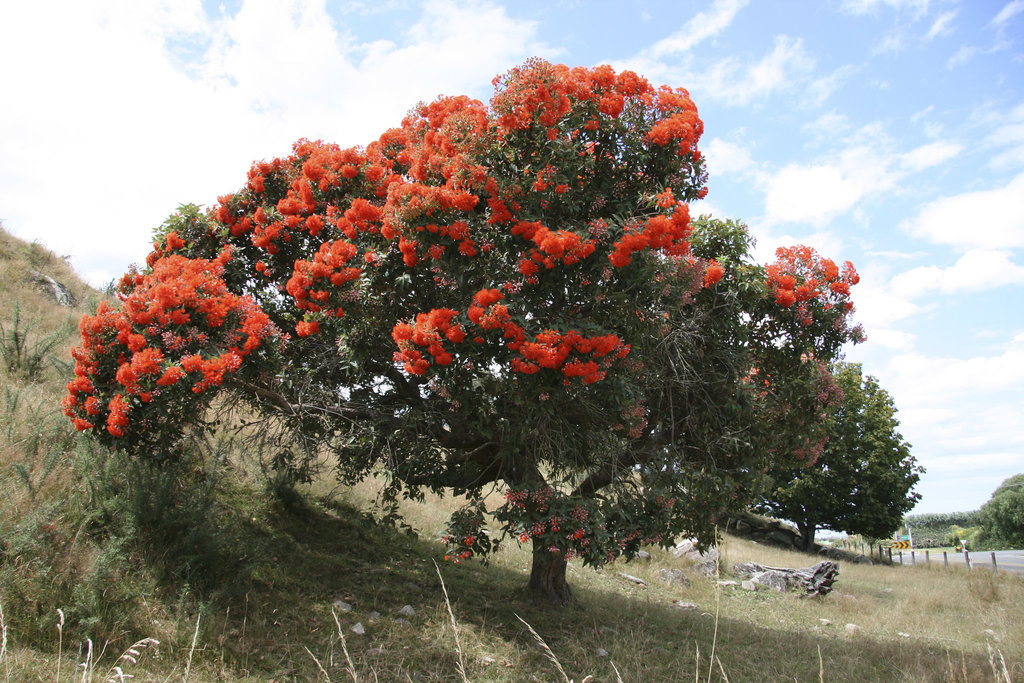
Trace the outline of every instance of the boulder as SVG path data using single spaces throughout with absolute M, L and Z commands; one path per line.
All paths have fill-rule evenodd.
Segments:
M 800 589 L 807 595 L 824 595 L 831 592 L 833 583 L 838 579 L 839 565 L 831 561 L 824 561 L 812 566 L 798 569 L 771 567 L 752 562 L 735 564 L 733 568 L 733 573 L 747 578 L 754 583 L 768 587 L 781 592 L 796 588 Z

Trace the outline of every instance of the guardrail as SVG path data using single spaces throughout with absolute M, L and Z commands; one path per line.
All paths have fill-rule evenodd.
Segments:
M 904 548 L 908 546 L 902 546 L 903 542 L 893 542 L 888 546 L 868 544 L 867 549 L 867 556 L 874 561 L 877 551 L 877 560 L 886 561 L 890 564 L 896 564 L 905 565 Z M 921 550 L 909 549 L 909 565 L 916 566 L 919 554 L 923 552 L 924 564 L 931 565 L 931 552 L 927 549 Z M 855 544 L 843 542 L 843 548 L 850 550 L 859 550 L 863 556 L 865 548 L 863 544 Z M 972 569 L 971 557 L 968 549 L 962 551 L 964 563 L 967 569 Z M 990 552 L 992 571 L 999 572 L 995 552 Z M 950 564 L 949 551 L 941 551 L 943 565 L 948 568 Z

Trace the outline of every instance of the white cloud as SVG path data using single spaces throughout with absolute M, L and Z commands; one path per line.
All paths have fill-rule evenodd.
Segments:
M 953 21 L 958 14 L 958 10 L 951 10 L 940 15 L 934 22 L 927 33 L 925 39 L 929 41 L 937 37 L 950 35 L 955 30 L 953 26 Z
M 0 23 L 0 64 L 31 64 L 31 68 L 0 69 L 0 92 L 25 94 L 0 107 L 0 199 L 6 229 L 72 253 L 75 268 L 98 286 L 121 274 L 129 262 L 142 260 L 149 249 L 148 234 L 181 202 L 209 203 L 240 186 L 252 161 L 286 153 L 299 137 L 322 138 L 344 145 L 365 144 L 393 125 L 419 100 L 431 100 L 441 93 L 489 96 L 491 77 L 533 54 L 550 55 L 552 50 L 536 43 L 536 23 L 513 19 L 498 5 L 481 1 L 426 3 L 405 34 L 362 44 L 330 18 L 323 0 L 244 0 L 235 16 L 211 19 L 203 13 L 199 0 L 174 0 L 140 3 L 123 0 L 116 2 L 62 2 L 58 10 L 46 3 L 4 3 Z M 86 230 L 76 215 L 101 213 L 100 228 Z M 41 210 L 54 205 L 53 189 L 59 180 L 61 210 Z M 89 179 L 106 179 L 104 194 Z
M 953 54 L 947 62 L 947 69 L 953 69 L 968 63 L 978 54 L 983 51 L 975 46 L 964 45 L 959 48 L 957 52 Z
M 865 146 L 857 146 L 845 150 L 838 159 L 823 163 L 805 165 L 789 164 L 763 182 L 766 192 L 765 204 L 767 219 L 772 222 L 804 222 L 822 226 L 836 216 L 854 208 L 867 194 L 892 188 L 897 178 L 887 167 L 886 161 L 875 151 Z
M 912 269 L 894 277 L 891 284 L 893 292 L 899 296 L 914 299 L 935 291 L 945 294 L 982 291 L 1002 286 L 1024 284 L 1024 268 L 1011 261 L 1011 253 L 1007 251 L 972 249 L 963 254 L 955 264 L 947 269 L 936 266 L 925 266 Z
M 1014 0 L 1005 5 L 996 16 L 992 19 L 991 24 L 997 26 L 1001 26 L 1014 16 L 1024 11 L 1024 0 Z
M 650 48 L 649 58 L 658 59 L 688 51 L 699 43 L 720 33 L 728 27 L 742 8 L 748 4 L 749 0 L 715 0 L 709 9 L 694 16 L 679 30 L 667 37 L 660 40 Z
M 802 40 L 776 35 L 773 47 L 761 60 L 754 64 L 745 64 L 738 58 L 732 57 L 721 60 L 706 69 L 688 74 L 685 82 L 691 83 L 693 90 L 705 98 L 719 100 L 733 106 L 744 106 L 782 90 L 790 88 L 796 83 L 806 79 L 813 68 L 814 60 L 804 49 Z
M 905 43 L 905 39 L 902 32 L 898 30 L 893 30 L 886 34 L 882 39 L 872 50 L 873 55 L 888 53 L 899 53 L 903 48 Z
M 843 0 L 842 9 L 847 12 L 853 14 L 864 14 L 876 12 L 880 7 L 884 5 L 896 10 L 910 10 L 917 14 L 921 14 L 927 12 L 929 0 Z
M 941 198 L 925 206 L 915 218 L 902 222 L 901 227 L 911 234 L 934 242 L 969 248 L 1004 249 L 1024 246 L 1024 174 L 1020 174 L 1002 188 L 965 193 Z
M 827 76 L 819 78 L 814 80 L 808 85 L 806 94 L 810 101 L 816 106 L 820 106 L 833 94 L 858 70 L 852 66 L 844 66 L 837 69 Z
M 817 142 L 823 140 L 834 141 L 838 135 L 849 130 L 850 126 L 849 120 L 845 114 L 839 114 L 834 111 L 831 111 L 822 115 L 804 125 L 800 128 Z
M 916 172 L 938 165 L 958 155 L 964 149 L 962 145 L 947 141 L 938 141 L 920 146 L 903 155 L 899 162 L 901 167 L 909 171 Z
M 719 138 L 713 138 L 704 149 L 707 162 L 709 173 L 713 175 L 736 174 L 741 173 L 751 167 L 753 163 L 748 149 L 737 144 L 723 140 Z

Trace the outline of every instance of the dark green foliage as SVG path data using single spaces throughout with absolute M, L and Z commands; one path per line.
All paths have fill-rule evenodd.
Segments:
M 912 490 L 923 471 L 910 452 L 910 447 L 899 433 L 895 407 L 891 398 L 872 376 L 862 376 L 860 364 L 843 364 L 834 367 L 834 376 L 844 395 L 842 401 L 828 410 L 827 432 L 829 439 L 816 462 L 804 468 L 776 470 L 771 473 L 775 484 L 759 507 L 763 511 L 796 523 L 801 532 L 806 550 L 812 547 L 815 530 L 822 528 L 875 538 L 884 538 L 896 530 L 906 512 L 913 508 L 920 495 Z
M 909 515 L 904 518 L 904 525 L 911 526 L 915 548 L 933 548 L 951 545 L 950 540 L 954 527 L 966 529 L 977 526 L 978 511 L 969 512 L 929 513 Z
M 996 490 L 989 501 L 983 505 L 978 514 L 978 519 L 985 533 L 988 545 L 1007 548 L 1024 548 L 1024 474 L 1019 474 L 1005 480 Z
M 41 336 L 35 332 L 35 326 L 32 322 L 22 323 L 20 305 L 16 301 L 11 322 L 7 326 L 0 322 L 0 370 L 10 378 L 17 378 L 33 381 L 39 379 L 43 371 L 50 365 L 59 362 L 52 355 L 55 349 L 65 343 L 73 327 L 69 321 L 61 328 Z

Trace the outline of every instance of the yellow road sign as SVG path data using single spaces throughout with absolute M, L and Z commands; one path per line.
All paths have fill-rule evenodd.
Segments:
M 895 550 L 899 550 L 910 549 L 911 546 L 910 541 L 906 541 L 900 540 L 902 541 L 893 541 L 891 547 Z

